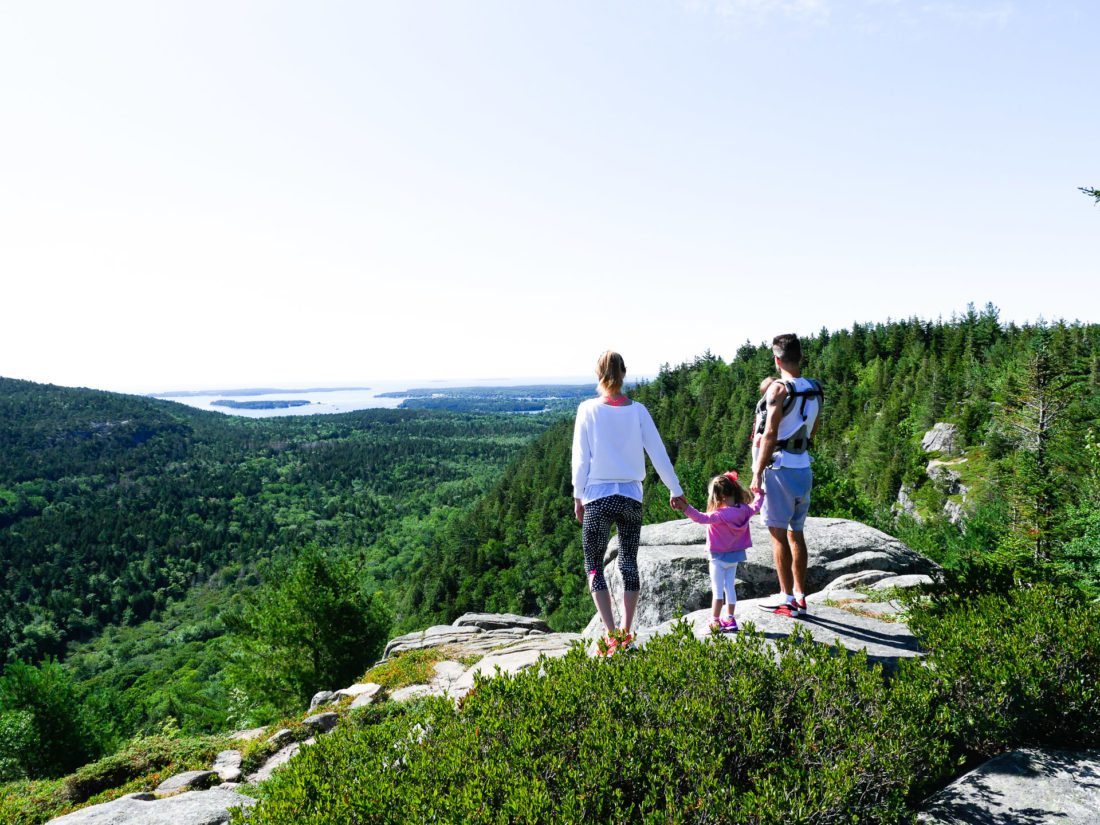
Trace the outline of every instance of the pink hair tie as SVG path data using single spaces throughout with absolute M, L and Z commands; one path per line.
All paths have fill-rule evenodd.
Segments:
M 723 474 L 726 477 L 732 481 L 736 482 L 738 479 L 738 475 L 736 471 L 730 471 Z

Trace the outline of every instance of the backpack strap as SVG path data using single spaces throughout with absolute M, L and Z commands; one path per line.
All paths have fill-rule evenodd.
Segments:
M 805 410 L 807 401 L 811 398 L 819 398 L 819 404 L 823 403 L 824 395 L 820 382 L 815 379 L 806 379 L 811 383 L 811 388 L 804 390 L 795 389 L 793 380 L 786 380 L 782 382 L 788 391 L 788 396 L 783 403 L 783 412 L 785 416 L 793 407 L 797 398 L 801 398 L 799 412 L 802 416 L 803 424 L 796 432 L 786 439 L 781 439 L 776 442 L 776 449 L 796 454 L 806 453 L 810 445 L 810 436 L 805 423 L 807 416 Z
M 824 394 L 819 381 L 815 379 L 807 379 L 811 385 L 811 389 L 801 390 L 796 389 L 792 379 L 785 379 L 780 382 L 787 389 L 787 396 L 782 403 L 782 410 L 785 417 L 793 408 L 797 399 L 801 398 L 801 403 L 799 410 L 804 422 L 807 417 L 805 410 L 807 401 L 816 396 L 823 404 Z

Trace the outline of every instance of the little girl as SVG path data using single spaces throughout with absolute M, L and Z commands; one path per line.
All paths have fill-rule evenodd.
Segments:
M 738 628 L 734 615 L 736 596 L 734 585 L 737 563 L 747 559 L 746 549 L 752 545 L 748 524 L 751 516 L 759 512 L 763 499 L 763 491 L 752 498 L 747 490 L 737 482 L 737 472 L 729 472 L 712 479 L 708 489 L 707 513 L 700 513 L 685 502 L 678 508 L 694 522 L 708 525 L 706 545 L 710 555 L 710 571 L 713 589 L 713 599 L 711 629 L 726 632 L 736 632 Z M 722 604 L 726 603 L 726 617 L 721 618 Z

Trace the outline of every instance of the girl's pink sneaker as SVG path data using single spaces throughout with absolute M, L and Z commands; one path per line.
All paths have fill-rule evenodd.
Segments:
M 720 619 L 719 622 L 722 632 L 738 632 L 739 628 L 735 618 L 732 616 L 726 619 Z

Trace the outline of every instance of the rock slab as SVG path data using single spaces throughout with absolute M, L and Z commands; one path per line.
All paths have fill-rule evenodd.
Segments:
M 460 626 L 446 625 L 429 628 L 425 631 L 408 634 L 391 640 L 387 645 L 382 662 L 407 651 L 435 647 L 450 647 L 462 651 L 462 655 L 483 655 L 496 649 L 530 637 L 546 635 L 544 631 L 527 627 L 503 627 L 487 630 L 471 625 Z
M 243 756 L 241 751 L 230 749 L 218 753 L 210 770 L 218 774 L 222 782 L 239 782 L 242 776 L 242 768 Z
M 922 825 L 1044 825 L 1051 822 L 1060 825 L 1096 825 L 1100 820 L 1100 750 L 1082 752 L 1022 749 L 996 757 L 935 794 L 926 801 L 917 821 Z
M 463 696 L 473 688 L 475 676 L 479 674 L 491 676 L 498 672 L 514 674 L 531 667 L 544 655 L 550 658 L 558 658 L 568 653 L 574 642 L 583 641 L 581 634 L 561 633 L 553 633 L 495 652 L 484 657 L 475 665 L 456 678 L 447 689 L 448 694 L 455 696 Z
M 312 698 L 310 703 L 309 710 L 312 711 L 319 707 L 330 703 L 338 699 L 338 694 L 334 691 L 323 690 L 316 693 Z
M 633 627 L 641 628 L 655 626 L 671 620 L 678 612 L 685 614 L 710 606 L 711 602 L 708 555 L 705 549 L 706 527 L 684 519 L 642 526 L 638 562 L 642 591 Z M 930 575 L 938 569 L 935 563 L 914 551 L 898 539 L 862 523 L 846 519 L 810 517 L 806 522 L 805 534 L 809 552 L 806 589 L 811 593 L 822 590 L 842 576 L 874 570 L 882 575 Z M 747 560 L 738 565 L 737 593 L 739 599 L 761 598 L 778 592 L 770 534 L 758 517 L 750 521 L 752 543 Z M 617 621 L 621 620 L 622 580 L 615 559 L 618 553 L 617 537 L 612 540 L 605 558 L 605 572 Z M 599 617 L 595 615 L 585 631 L 586 637 L 603 629 Z
M 507 613 L 503 614 L 493 613 L 471 613 L 467 612 L 454 621 L 452 625 L 456 627 L 471 626 L 478 627 L 483 630 L 492 630 L 510 628 L 524 628 L 548 633 L 551 629 L 544 620 L 536 617 L 528 617 Z
M 110 802 L 84 808 L 51 820 L 55 825 L 221 825 L 229 820 L 231 808 L 255 805 L 256 799 L 226 790 L 213 789 L 206 791 L 190 791 L 174 796 L 153 801 L 124 797 Z
M 921 445 L 922 450 L 926 452 L 940 452 L 944 454 L 954 454 L 958 448 L 958 427 L 954 424 L 943 422 L 936 422 L 932 429 L 926 432 L 922 438 Z
M 285 764 L 297 754 L 302 746 L 297 742 L 292 742 L 282 748 L 266 760 L 264 764 L 253 773 L 247 776 L 247 781 L 251 784 L 258 784 L 269 779 L 275 770 Z
M 742 628 L 751 624 L 771 642 L 787 637 L 798 627 L 808 632 L 815 643 L 830 646 L 838 642 L 848 651 L 865 651 L 869 662 L 882 665 L 884 672 L 892 673 L 897 667 L 900 660 L 923 656 L 919 643 L 902 622 L 884 622 L 877 618 L 856 615 L 838 608 L 812 604 L 807 615 L 797 619 L 760 610 L 759 605 L 767 600 L 738 600 L 735 615 Z M 712 613 L 709 608 L 686 614 L 683 618 L 688 621 L 696 638 L 705 639 L 712 635 L 709 629 Z M 636 644 L 642 648 L 653 637 L 671 632 L 675 619 L 636 633 Z
M 326 712 L 324 713 L 312 715 L 302 720 L 302 724 L 320 733 L 326 733 L 335 728 L 339 721 L 339 715 L 334 712 Z
M 185 789 L 202 790 L 216 783 L 216 773 L 212 771 L 195 770 L 177 774 L 159 784 L 154 792 L 157 796 L 172 794 Z

